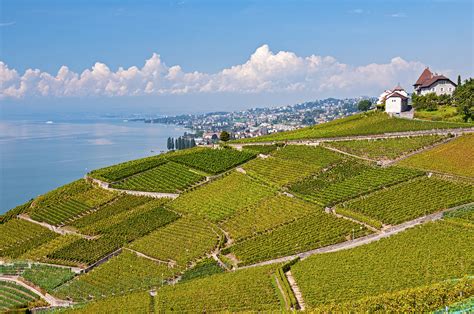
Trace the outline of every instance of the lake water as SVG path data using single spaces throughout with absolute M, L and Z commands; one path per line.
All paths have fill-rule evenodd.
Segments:
M 170 125 L 152 124 L 146 124 L 142 122 L 127 122 L 117 119 L 95 119 L 78 121 L 55 121 L 51 123 L 44 121 L 0 121 L 0 214 L 39 195 L 57 187 L 82 177 L 90 170 L 129 160 L 153 155 L 165 150 L 167 137 L 177 137 L 182 135 L 186 129 Z

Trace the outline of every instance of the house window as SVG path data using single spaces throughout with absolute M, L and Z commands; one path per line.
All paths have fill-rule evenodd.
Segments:
M 443 91 L 443 88 L 441 86 L 441 91 Z

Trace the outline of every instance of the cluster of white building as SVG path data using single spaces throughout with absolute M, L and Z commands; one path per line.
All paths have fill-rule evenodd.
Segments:
M 427 67 L 422 73 L 414 85 L 414 92 L 418 95 L 425 95 L 430 93 L 434 93 L 437 95 L 444 95 L 442 94 L 452 95 L 456 87 L 456 84 L 444 75 L 439 75 L 430 71 Z M 410 97 L 408 93 L 398 84 L 396 87 L 390 90 L 386 90 L 380 95 L 377 103 L 378 105 L 385 104 L 385 112 L 392 114 L 399 114 L 403 112 L 411 110 Z

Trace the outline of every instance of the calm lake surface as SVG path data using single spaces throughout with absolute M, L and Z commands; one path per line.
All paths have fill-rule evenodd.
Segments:
M 90 120 L 69 120 L 49 122 L 45 121 L 19 120 L 0 120 L 0 214 L 45 192 L 82 177 L 90 170 L 133 159 L 154 155 L 166 150 L 166 137 L 177 137 L 182 135 L 186 129 L 170 125 L 152 124 L 146 124 L 142 122 L 125 122 L 120 119 L 92 119 Z

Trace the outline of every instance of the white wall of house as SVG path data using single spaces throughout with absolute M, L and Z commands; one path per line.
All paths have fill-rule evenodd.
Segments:
M 438 81 L 428 88 L 423 88 L 419 91 L 421 95 L 425 95 L 429 93 L 436 93 L 436 95 L 440 95 L 445 94 L 452 95 L 455 89 L 455 87 L 451 82 L 447 81 Z
M 399 97 L 391 97 L 387 99 L 386 98 L 385 107 L 385 111 L 388 113 L 398 113 L 402 112 L 402 99 Z

